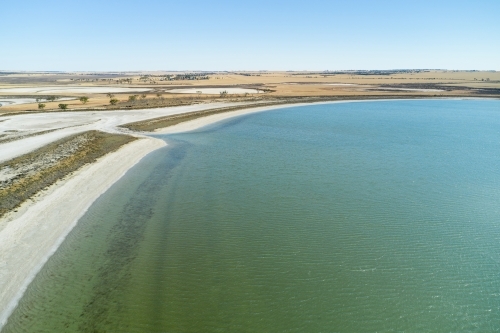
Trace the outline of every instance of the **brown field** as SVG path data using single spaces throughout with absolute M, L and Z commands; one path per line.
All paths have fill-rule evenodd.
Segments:
M 298 97 L 330 98 L 335 99 L 381 97 L 388 96 L 395 97 L 500 97 L 500 72 L 489 71 L 406 70 L 402 71 L 313 72 L 231 72 L 203 73 L 155 72 L 133 73 L 12 73 L 0 72 L 0 98 L 44 98 L 51 95 L 67 98 L 89 97 L 88 103 L 84 104 L 78 100 L 47 102 L 41 101 L 46 105 L 45 110 L 59 110 L 58 103 L 68 104 L 69 110 L 101 110 L 149 108 L 221 101 L 255 101 L 266 102 Z M 260 93 L 242 94 L 187 94 L 171 93 L 167 91 L 178 88 L 215 88 L 221 90 L 235 88 L 251 88 L 260 90 Z M 77 87 L 81 89 L 102 87 L 102 92 L 64 91 L 56 93 L 12 92 L 1 90 L 7 88 L 43 88 L 56 87 L 62 89 Z M 0 107 L 0 113 L 10 113 L 39 111 L 37 102 L 32 104 L 6 105 Z M 113 98 L 118 100 L 117 105 L 110 105 L 110 99 L 104 90 L 124 88 L 130 91 L 113 93 Z M 152 89 L 148 92 L 136 91 L 133 89 Z M 131 95 L 137 95 L 135 101 L 128 101 Z M 209 79 L 195 79 L 204 77 Z

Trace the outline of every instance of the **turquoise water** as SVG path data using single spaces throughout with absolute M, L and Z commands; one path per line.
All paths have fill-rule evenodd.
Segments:
M 196 132 L 164 137 L 171 146 L 149 155 L 96 202 L 36 278 L 2 332 L 496 332 L 500 330 L 500 101 L 421 100 L 332 104 L 290 108 L 236 118 Z

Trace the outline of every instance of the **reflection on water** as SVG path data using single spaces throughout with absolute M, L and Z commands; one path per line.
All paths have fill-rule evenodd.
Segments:
M 498 101 L 391 101 L 297 107 L 238 118 L 199 132 L 165 138 L 173 145 L 149 155 L 93 205 L 72 233 L 36 278 L 5 328 L 4 332 L 323 332 L 458 331 L 495 332 L 500 326 L 500 230 L 498 205 L 500 197 L 500 122 Z

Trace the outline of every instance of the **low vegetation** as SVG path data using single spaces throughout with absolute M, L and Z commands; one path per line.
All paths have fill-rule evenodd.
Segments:
M 126 135 L 105 133 L 97 131 L 89 131 L 68 137 L 50 144 L 30 153 L 0 164 L 0 216 L 20 206 L 23 202 L 32 197 L 41 190 L 49 186 L 85 165 L 93 162 L 107 153 L 115 150 L 123 145 L 137 139 Z

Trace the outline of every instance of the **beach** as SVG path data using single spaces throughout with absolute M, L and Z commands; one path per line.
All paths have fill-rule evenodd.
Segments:
M 0 218 L 0 328 L 4 325 L 28 285 L 47 260 L 55 251 L 80 218 L 95 200 L 147 154 L 166 145 L 164 141 L 139 134 L 139 139 L 132 142 L 65 177 L 25 202 L 13 212 L 8 213 Z M 150 118 L 161 115 L 186 112 L 208 108 L 215 105 L 200 105 L 185 107 L 134 112 L 93 114 L 87 112 L 81 113 L 22 115 L 9 117 L 9 122 L 0 123 L 3 126 L 16 126 L 36 132 L 46 128 L 55 129 L 50 133 L 23 138 L 2 144 L 0 161 L 8 160 L 70 135 L 92 129 L 110 132 L 118 132 L 117 125 L 131 121 Z
M 0 251 L 1 255 L 0 268 L 0 325 L 3 325 L 21 297 L 24 291 L 36 274 L 61 243 L 90 205 L 129 169 L 148 153 L 165 145 L 164 141 L 151 138 L 142 138 L 123 147 L 117 151 L 107 155 L 95 163 L 82 168 L 66 179 L 61 180 L 20 207 L 17 212 L 7 215 L 0 224 Z
M 139 140 L 134 141 L 88 165 L 59 181 L 24 203 L 17 209 L 0 218 L 0 252 L 1 256 L 0 267 L 0 328 L 4 325 L 29 284 L 48 259 L 56 250 L 93 202 L 147 154 L 167 144 L 162 140 L 142 135 Z M 18 124 L 25 129 L 37 130 L 58 127 L 57 131 L 3 144 L 0 160 L 8 160 L 33 150 L 63 137 L 91 129 L 97 129 L 109 132 L 118 132 L 117 125 L 131 121 L 145 119 L 163 115 L 187 112 L 221 106 L 221 104 L 214 104 L 165 109 L 118 113 L 101 113 L 75 112 L 54 115 L 46 114 L 9 116 L 10 123 L 0 123 L 1 126 L 10 126 Z M 178 124 L 155 132 L 159 134 L 187 132 L 233 117 L 290 106 L 282 105 L 247 109 L 204 117 Z M 230 106 L 235 104 L 225 103 L 224 106 Z M 66 126 L 59 128 L 63 121 Z

